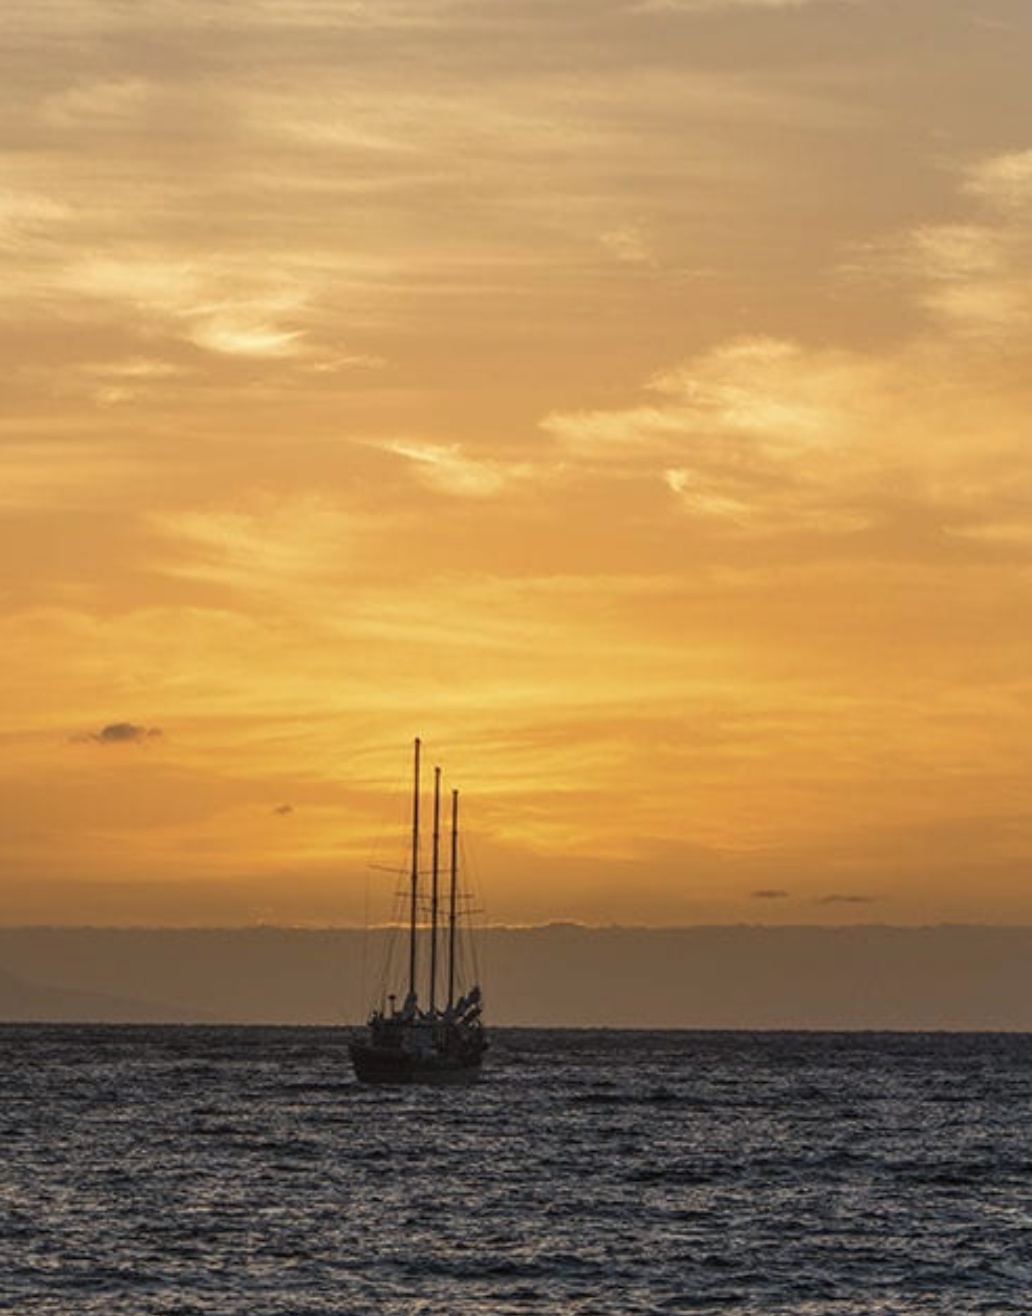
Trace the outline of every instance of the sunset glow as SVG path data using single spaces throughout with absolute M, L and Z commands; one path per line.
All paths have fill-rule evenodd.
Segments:
M 1032 9 L 1020 0 L 194 0 L 7 0 L 0 22 L 0 328 L 5 366 L 0 427 L 3 697 L 0 706 L 0 922 L 212 924 L 361 922 L 385 894 L 368 862 L 403 818 L 409 746 L 417 733 L 463 795 L 471 848 L 494 922 L 1028 923 L 1032 918 L 1032 441 Z

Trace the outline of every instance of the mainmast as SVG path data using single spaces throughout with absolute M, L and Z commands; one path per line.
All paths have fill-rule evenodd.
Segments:
M 410 911 L 409 948 L 409 997 L 414 1001 L 416 996 L 416 936 L 419 868 L 419 823 L 420 801 L 420 760 L 421 740 L 417 737 L 414 743 L 414 781 L 413 800 Z
M 448 1010 L 451 1011 L 454 1005 L 457 876 L 458 836 L 458 790 L 453 789 L 451 793 L 451 838 L 448 942 Z
M 431 908 L 430 979 L 429 1005 L 432 1016 L 436 1007 L 437 969 L 439 857 L 440 787 L 441 771 L 439 767 L 434 768 L 433 825 Z

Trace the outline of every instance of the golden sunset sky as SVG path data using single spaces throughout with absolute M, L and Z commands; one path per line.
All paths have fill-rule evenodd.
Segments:
M 1032 4 L 1011 0 L 4 0 L 0 23 L 0 253 L 2 596 L 0 923 L 357 923 L 391 880 L 366 866 L 403 814 L 411 738 L 418 733 L 463 792 L 470 844 L 494 922 L 575 919 L 591 923 L 1032 921 Z

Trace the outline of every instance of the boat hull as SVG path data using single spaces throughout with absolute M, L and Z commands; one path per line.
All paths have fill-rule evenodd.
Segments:
M 445 1084 L 460 1084 L 474 1082 L 480 1075 L 480 1057 L 460 1058 L 449 1055 L 416 1056 L 399 1049 L 379 1047 L 360 1042 L 353 1042 L 348 1047 L 357 1078 L 362 1082 L 368 1083 L 402 1085 L 421 1083 Z

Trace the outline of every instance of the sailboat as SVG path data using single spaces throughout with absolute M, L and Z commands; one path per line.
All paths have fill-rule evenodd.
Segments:
M 479 984 L 473 982 L 460 994 L 457 976 L 457 938 L 460 896 L 458 886 L 458 790 L 451 791 L 450 857 L 446 918 L 441 918 L 440 824 L 441 808 L 441 769 L 434 768 L 432 863 L 430 893 L 429 957 L 425 975 L 426 995 L 424 1002 L 419 997 L 420 831 L 420 776 L 421 740 L 414 741 L 414 767 L 408 933 L 407 991 L 399 1009 L 397 993 L 387 996 L 385 1004 L 373 1009 L 362 1036 L 348 1047 L 358 1080 L 371 1083 L 462 1082 L 477 1077 L 488 1042 L 482 1022 L 483 999 Z M 442 948 L 445 953 L 445 992 L 439 997 Z

